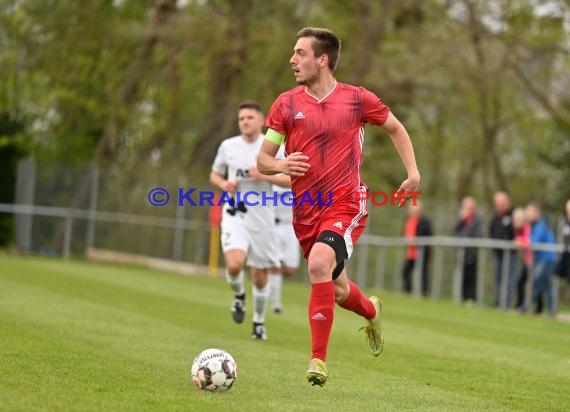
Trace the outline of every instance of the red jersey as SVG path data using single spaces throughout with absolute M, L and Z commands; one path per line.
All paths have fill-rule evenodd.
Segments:
M 339 201 L 338 193 L 355 193 L 364 185 L 360 174 L 365 123 L 382 125 L 386 122 L 390 110 L 376 95 L 364 88 L 341 83 L 337 83 L 332 92 L 319 101 L 307 92 L 304 86 L 299 86 L 280 95 L 270 109 L 267 117 L 266 126 L 285 136 L 285 153 L 301 152 L 309 157 L 308 162 L 311 166 L 305 176 L 291 176 L 292 190 L 295 194 L 294 215 L 294 223 L 312 224 L 319 214 L 321 208 L 331 207 L 327 204 L 332 196 L 333 202 Z M 314 205 L 307 200 L 309 196 Z

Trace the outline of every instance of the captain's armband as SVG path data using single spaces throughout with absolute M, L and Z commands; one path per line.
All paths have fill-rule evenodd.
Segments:
M 266 134 L 265 135 L 265 140 L 266 140 L 273 143 L 278 145 L 282 145 L 285 140 L 286 135 L 284 134 L 279 133 L 272 129 L 268 129 Z

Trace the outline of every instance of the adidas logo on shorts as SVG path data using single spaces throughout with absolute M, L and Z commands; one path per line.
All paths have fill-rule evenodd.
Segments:
M 332 226 L 336 227 L 342 230 L 343 228 L 342 222 L 338 221 L 339 222 L 335 222 Z

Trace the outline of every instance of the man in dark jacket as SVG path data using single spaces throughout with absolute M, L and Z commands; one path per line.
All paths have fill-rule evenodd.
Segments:
M 495 193 L 494 198 L 494 203 L 495 213 L 491 221 L 489 231 L 490 239 L 514 241 L 514 232 L 512 220 L 512 210 L 509 196 L 506 192 L 500 191 Z M 495 306 L 499 307 L 500 301 L 500 293 L 502 277 L 504 265 L 508 265 L 507 295 L 506 306 L 510 306 L 511 299 L 513 294 L 514 280 L 514 275 L 516 267 L 516 250 L 512 249 L 494 249 L 494 268 L 495 290 Z
M 459 237 L 478 238 L 482 237 L 482 220 L 476 213 L 476 200 L 472 197 L 466 197 L 462 199 L 460 217 L 455 227 L 455 234 Z M 463 300 L 476 300 L 476 285 L 477 263 L 477 248 L 473 247 L 466 247 L 464 250 L 464 255 L 462 271 L 463 279 L 462 296 Z
M 563 239 L 564 246 L 565 248 L 557 265 L 556 272 L 560 277 L 570 283 L 570 198 L 565 205 L 565 223 L 562 229 Z
M 406 250 L 406 259 L 404 263 L 402 274 L 404 283 L 404 291 L 408 293 L 412 293 L 412 276 L 417 259 L 422 259 L 421 271 L 421 290 L 423 295 L 427 296 L 429 289 L 429 280 L 428 269 L 430 254 L 430 247 L 420 247 L 410 244 Z M 433 236 L 431 222 L 423 214 L 423 206 L 421 202 L 417 200 L 416 205 L 410 203 L 408 207 L 408 217 L 404 226 L 404 236 L 412 239 L 418 237 Z

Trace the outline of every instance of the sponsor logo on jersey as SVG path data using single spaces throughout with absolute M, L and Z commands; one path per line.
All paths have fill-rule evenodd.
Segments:
M 240 178 L 250 178 L 250 174 L 249 170 L 245 169 L 237 169 L 236 172 L 236 177 Z

